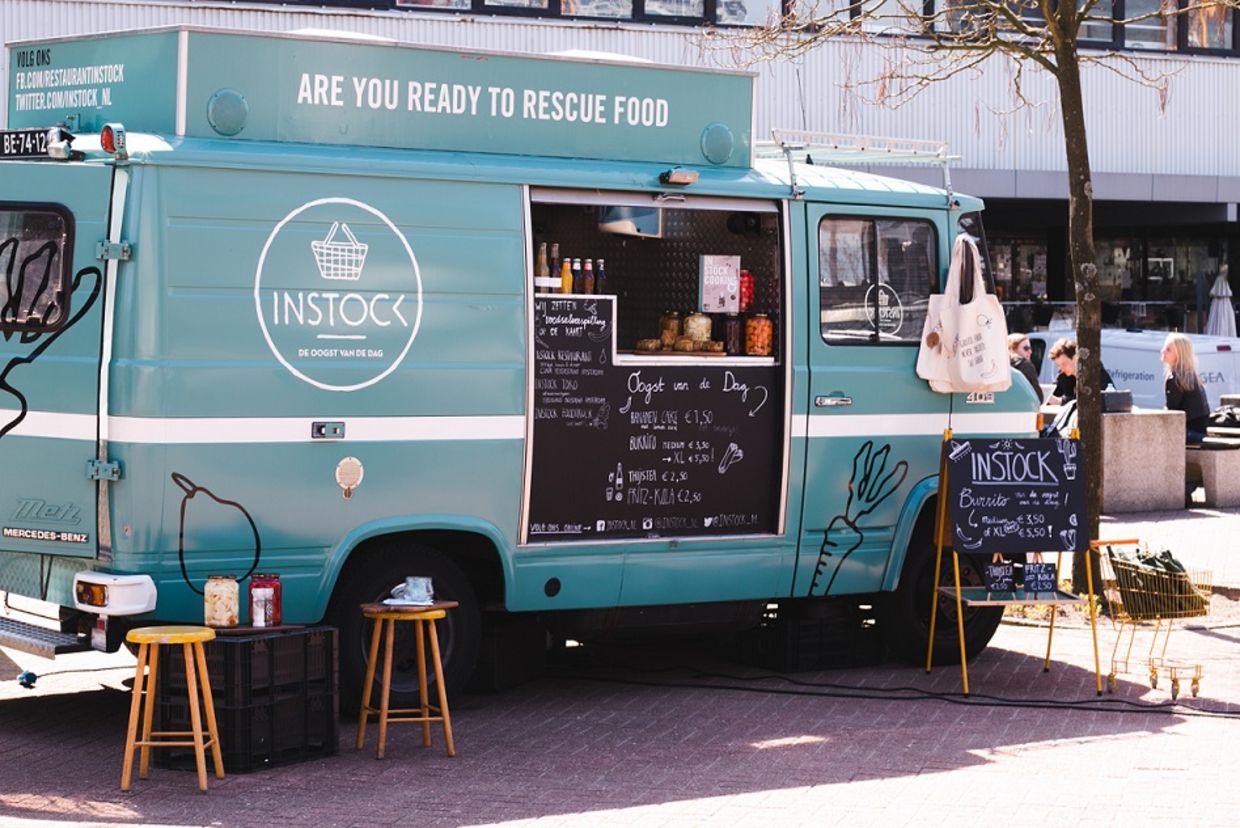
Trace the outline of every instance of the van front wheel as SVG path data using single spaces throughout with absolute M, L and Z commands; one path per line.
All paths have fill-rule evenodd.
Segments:
M 959 663 L 960 657 L 955 598 L 932 588 L 936 549 L 928 540 L 931 531 L 914 532 L 897 589 L 893 593 L 882 594 L 879 604 L 879 630 L 890 651 L 902 661 L 916 665 L 925 665 L 929 633 L 929 621 L 932 596 L 938 599 L 935 628 L 934 664 Z M 968 658 L 973 658 L 985 648 L 997 630 L 1003 615 L 1003 607 L 965 607 L 963 611 L 965 645 Z M 961 586 L 971 586 L 984 584 L 980 562 L 968 555 L 960 555 Z M 945 547 L 939 581 L 940 586 L 953 586 L 951 549 Z
M 359 605 L 383 600 L 408 575 L 431 576 L 435 599 L 456 601 L 460 604 L 436 622 L 446 683 L 450 694 L 463 688 L 474 668 L 479 648 L 481 623 L 477 597 L 467 577 L 451 560 L 436 550 L 419 544 L 388 542 L 381 551 L 350 567 L 342 577 L 333 596 L 327 620 L 339 630 L 338 656 L 341 711 L 351 716 L 359 711 L 373 625 L 361 616 Z M 391 707 L 416 707 L 418 703 L 418 680 L 413 623 L 396 623 L 390 701 Z M 375 681 L 380 684 L 382 673 L 382 650 Z M 428 672 L 433 700 L 434 672 L 429 668 Z

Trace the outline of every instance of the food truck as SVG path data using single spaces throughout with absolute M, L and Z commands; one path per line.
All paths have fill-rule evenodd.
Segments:
M 863 607 L 890 649 L 915 658 L 926 651 L 939 452 L 946 427 L 963 436 L 1033 436 L 1037 403 L 1025 382 L 997 394 L 934 394 L 913 372 L 929 296 L 939 289 L 962 221 L 980 231 L 981 202 L 959 193 L 830 166 L 831 149 L 794 136 L 766 154 L 754 140 L 755 78 L 749 73 L 667 67 L 621 60 L 465 52 L 341 38 L 176 28 L 9 44 L 10 87 L 0 175 L 0 264 L 5 272 L 0 351 L 0 590 L 61 606 L 59 632 L 9 613 L 0 643 L 48 651 L 118 648 L 128 627 L 157 622 L 202 622 L 207 579 L 279 574 L 285 623 L 337 626 L 341 688 L 357 690 L 366 661 L 360 603 L 383 598 L 408 575 L 431 576 L 435 596 L 460 602 L 440 626 L 448 678 L 459 683 L 473 670 L 485 634 L 516 620 L 537 626 L 539 641 L 586 640 L 637 628 L 747 627 L 772 616 L 815 618 L 832 606 Z M 968 653 L 980 651 L 999 623 L 995 609 L 968 609 Z M 414 671 L 394 677 L 394 692 L 417 692 Z M 956 648 L 954 624 L 942 623 L 941 655 Z

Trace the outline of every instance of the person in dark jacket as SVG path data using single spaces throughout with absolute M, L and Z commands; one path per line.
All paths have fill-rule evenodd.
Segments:
M 1206 435 L 1210 411 L 1206 394 L 1201 382 L 1191 340 L 1183 334 L 1173 333 L 1168 335 L 1161 352 L 1161 360 L 1165 366 L 1166 409 L 1184 411 L 1186 415 L 1186 443 L 1200 443 Z
M 1063 405 L 1076 398 L 1077 350 L 1076 339 L 1064 338 L 1057 341 L 1048 352 L 1048 357 L 1054 361 L 1060 370 L 1055 387 L 1047 402 L 1053 405 Z M 1102 370 L 1102 390 L 1114 387 L 1114 381 L 1103 365 Z
M 1043 392 L 1038 380 L 1037 371 L 1031 362 L 1032 348 L 1029 337 L 1022 333 L 1011 333 L 1007 338 L 1011 366 L 1020 372 L 1030 383 L 1040 403 L 1042 403 L 1044 398 Z

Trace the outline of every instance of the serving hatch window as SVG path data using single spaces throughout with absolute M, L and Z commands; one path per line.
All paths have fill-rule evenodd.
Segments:
M 919 342 L 930 294 L 934 292 L 938 272 L 936 234 L 932 223 L 914 219 L 878 219 L 862 217 L 826 217 L 819 224 L 819 281 L 822 337 L 830 344 L 855 344 L 878 343 L 913 344 Z
M 47 205 L 17 205 L 0 203 L 0 331 L 43 332 L 57 329 L 64 323 L 68 309 L 69 262 L 67 253 L 72 229 L 71 220 L 63 209 Z
M 775 204 L 750 200 L 698 198 L 657 199 L 648 194 L 605 194 L 549 190 L 532 193 L 533 248 L 530 255 L 536 292 L 610 296 L 615 298 L 615 348 L 618 359 L 655 357 L 763 359 L 779 361 L 783 311 L 783 260 L 781 220 Z

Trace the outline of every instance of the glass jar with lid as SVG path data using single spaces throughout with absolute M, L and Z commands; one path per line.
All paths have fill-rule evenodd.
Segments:
M 758 313 L 747 319 L 745 327 L 745 351 L 747 355 L 758 356 L 768 356 L 772 355 L 773 324 L 767 314 Z
M 230 575 L 213 575 L 208 577 L 204 590 L 204 624 L 210 627 L 230 627 L 237 626 L 239 618 L 239 589 L 236 579 Z
M 681 321 L 680 314 L 676 311 L 665 311 L 660 320 L 660 336 L 661 346 L 665 349 L 671 349 L 681 332 Z
M 684 335 L 689 337 L 696 342 L 706 342 L 711 340 L 712 324 L 712 318 L 704 313 L 697 311 L 688 315 L 684 321 Z
M 255 627 L 271 627 L 280 626 L 282 622 L 282 586 L 278 574 L 256 574 L 251 577 L 249 588 L 249 601 L 251 617 L 251 625 Z

